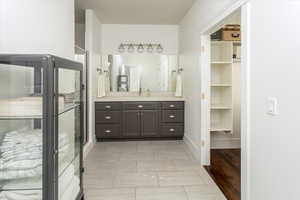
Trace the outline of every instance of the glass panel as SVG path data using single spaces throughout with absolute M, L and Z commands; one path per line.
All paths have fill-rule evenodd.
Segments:
M 41 95 L 42 87 L 42 70 L 38 68 L 0 64 L 0 199 L 29 199 L 42 200 L 42 186 L 43 150 L 42 117 L 43 100 Z
M 58 125 L 58 145 L 59 151 L 58 162 L 59 184 L 58 182 L 59 190 L 59 200 L 75 200 L 80 190 L 80 152 L 81 120 L 80 116 L 81 112 L 79 103 L 80 103 L 80 71 L 75 71 L 63 69 L 59 69 L 59 92 L 60 96 L 64 97 L 64 105 L 73 105 L 68 107 L 68 109 L 64 109 L 63 108 L 64 112 L 60 112 L 58 120 L 59 120 Z M 66 96 L 69 98 L 66 101 Z M 58 106 L 62 106 L 61 104 Z
M 67 69 L 59 69 L 59 86 L 58 84 L 59 90 L 59 113 L 61 113 L 73 108 L 78 105 L 79 105 L 80 101 L 80 71 L 76 71 Z

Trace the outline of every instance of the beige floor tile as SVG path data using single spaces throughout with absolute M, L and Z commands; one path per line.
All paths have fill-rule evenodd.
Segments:
M 90 165 L 86 166 L 86 171 L 91 172 L 96 172 L 94 173 L 101 172 L 113 172 L 117 173 L 122 172 L 137 172 L 137 161 L 125 160 L 121 160 L 119 161 L 104 161 L 93 164 L 95 165 Z
M 135 200 L 135 189 L 133 188 L 116 188 L 112 189 L 108 189 L 92 190 L 85 190 L 86 200 Z
M 131 153 L 125 152 L 121 154 L 120 160 L 133 160 L 137 161 L 140 160 L 138 161 L 147 160 L 154 160 L 154 153 L 152 152 L 141 152 Z
M 190 186 L 186 186 L 184 187 L 186 192 L 189 194 L 207 195 L 210 194 L 210 195 L 212 194 L 217 195 L 215 194 L 220 195 L 222 195 L 222 193 L 218 187 L 214 185 L 208 185 L 204 184 L 206 185 Z
M 184 172 L 158 172 L 158 174 L 159 182 L 160 186 L 180 186 L 199 185 L 204 184 L 204 183 L 199 173 L 192 171 L 186 171 Z
M 172 161 L 174 165 L 176 170 L 181 171 L 187 171 L 194 170 L 192 171 L 199 170 L 201 168 L 201 164 L 197 161 L 193 160 L 172 160 Z
M 197 193 L 188 193 L 187 196 L 188 194 L 188 199 L 191 200 L 228 200 L 222 195 L 215 195 L 213 194 L 209 195 L 205 195 Z
M 137 170 L 140 172 L 148 171 L 152 172 L 159 171 L 175 171 L 175 167 L 172 161 L 165 160 L 167 161 L 159 160 L 154 160 L 150 161 L 137 161 Z
M 157 152 L 155 155 L 155 159 L 158 160 L 191 160 L 191 157 L 185 152 L 172 152 L 160 151 L 162 152 Z
M 156 173 L 142 172 L 139 173 L 121 173 L 116 176 L 114 183 L 114 187 L 133 187 L 158 186 L 158 181 Z
M 153 188 L 150 187 L 146 188 L 137 188 L 136 191 L 136 200 L 188 200 L 187 196 L 183 188 L 181 187 L 155 187 Z

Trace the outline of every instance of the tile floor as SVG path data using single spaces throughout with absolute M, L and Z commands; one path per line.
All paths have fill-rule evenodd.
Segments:
M 227 200 L 206 172 L 194 158 L 182 141 L 142 141 L 140 142 L 114 142 L 98 143 L 90 153 L 85 161 L 84 187 L 86 200 Z

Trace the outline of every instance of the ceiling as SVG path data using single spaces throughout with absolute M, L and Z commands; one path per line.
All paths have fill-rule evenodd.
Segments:
M 79 0 L 78 4 L 80 8 L 87 9 L 93 9 L 96 13 L 102 23 L 107 24 L 178 24 L 192 6 L 196 0 Z

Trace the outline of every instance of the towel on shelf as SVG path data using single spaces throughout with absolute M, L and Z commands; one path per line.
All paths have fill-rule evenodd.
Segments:
M 182 77 L 180 73 L 178 73 L 176 80 L 176 86 L 175 97 L 182 97 L 183 93 L 182 95 L 182 86 L 183 88 L 182 83 Z
M 5 133 L 2 143 L 0 147 L 0 180 L 9 180 L 14 179 L 27 178 L 36 176 L 40 176 L 42 173 L 42 167 L 43 145 L 42 130 L 40 129 L 31 130 L 25 129 L 21 129 L 19 130 Z M 65 159 L 69 154 L 70 148 L 69 137 L 65 134 L 59 134 L 59 160 L 61 161 Z
M 96 95 L 100 98 L 106 96 L 106 85 L 105 87 L 106 83 L 105 85 L 106 81 L 106 75 L 103 73 L 99 75 L 98 78 L 98 95 Z

